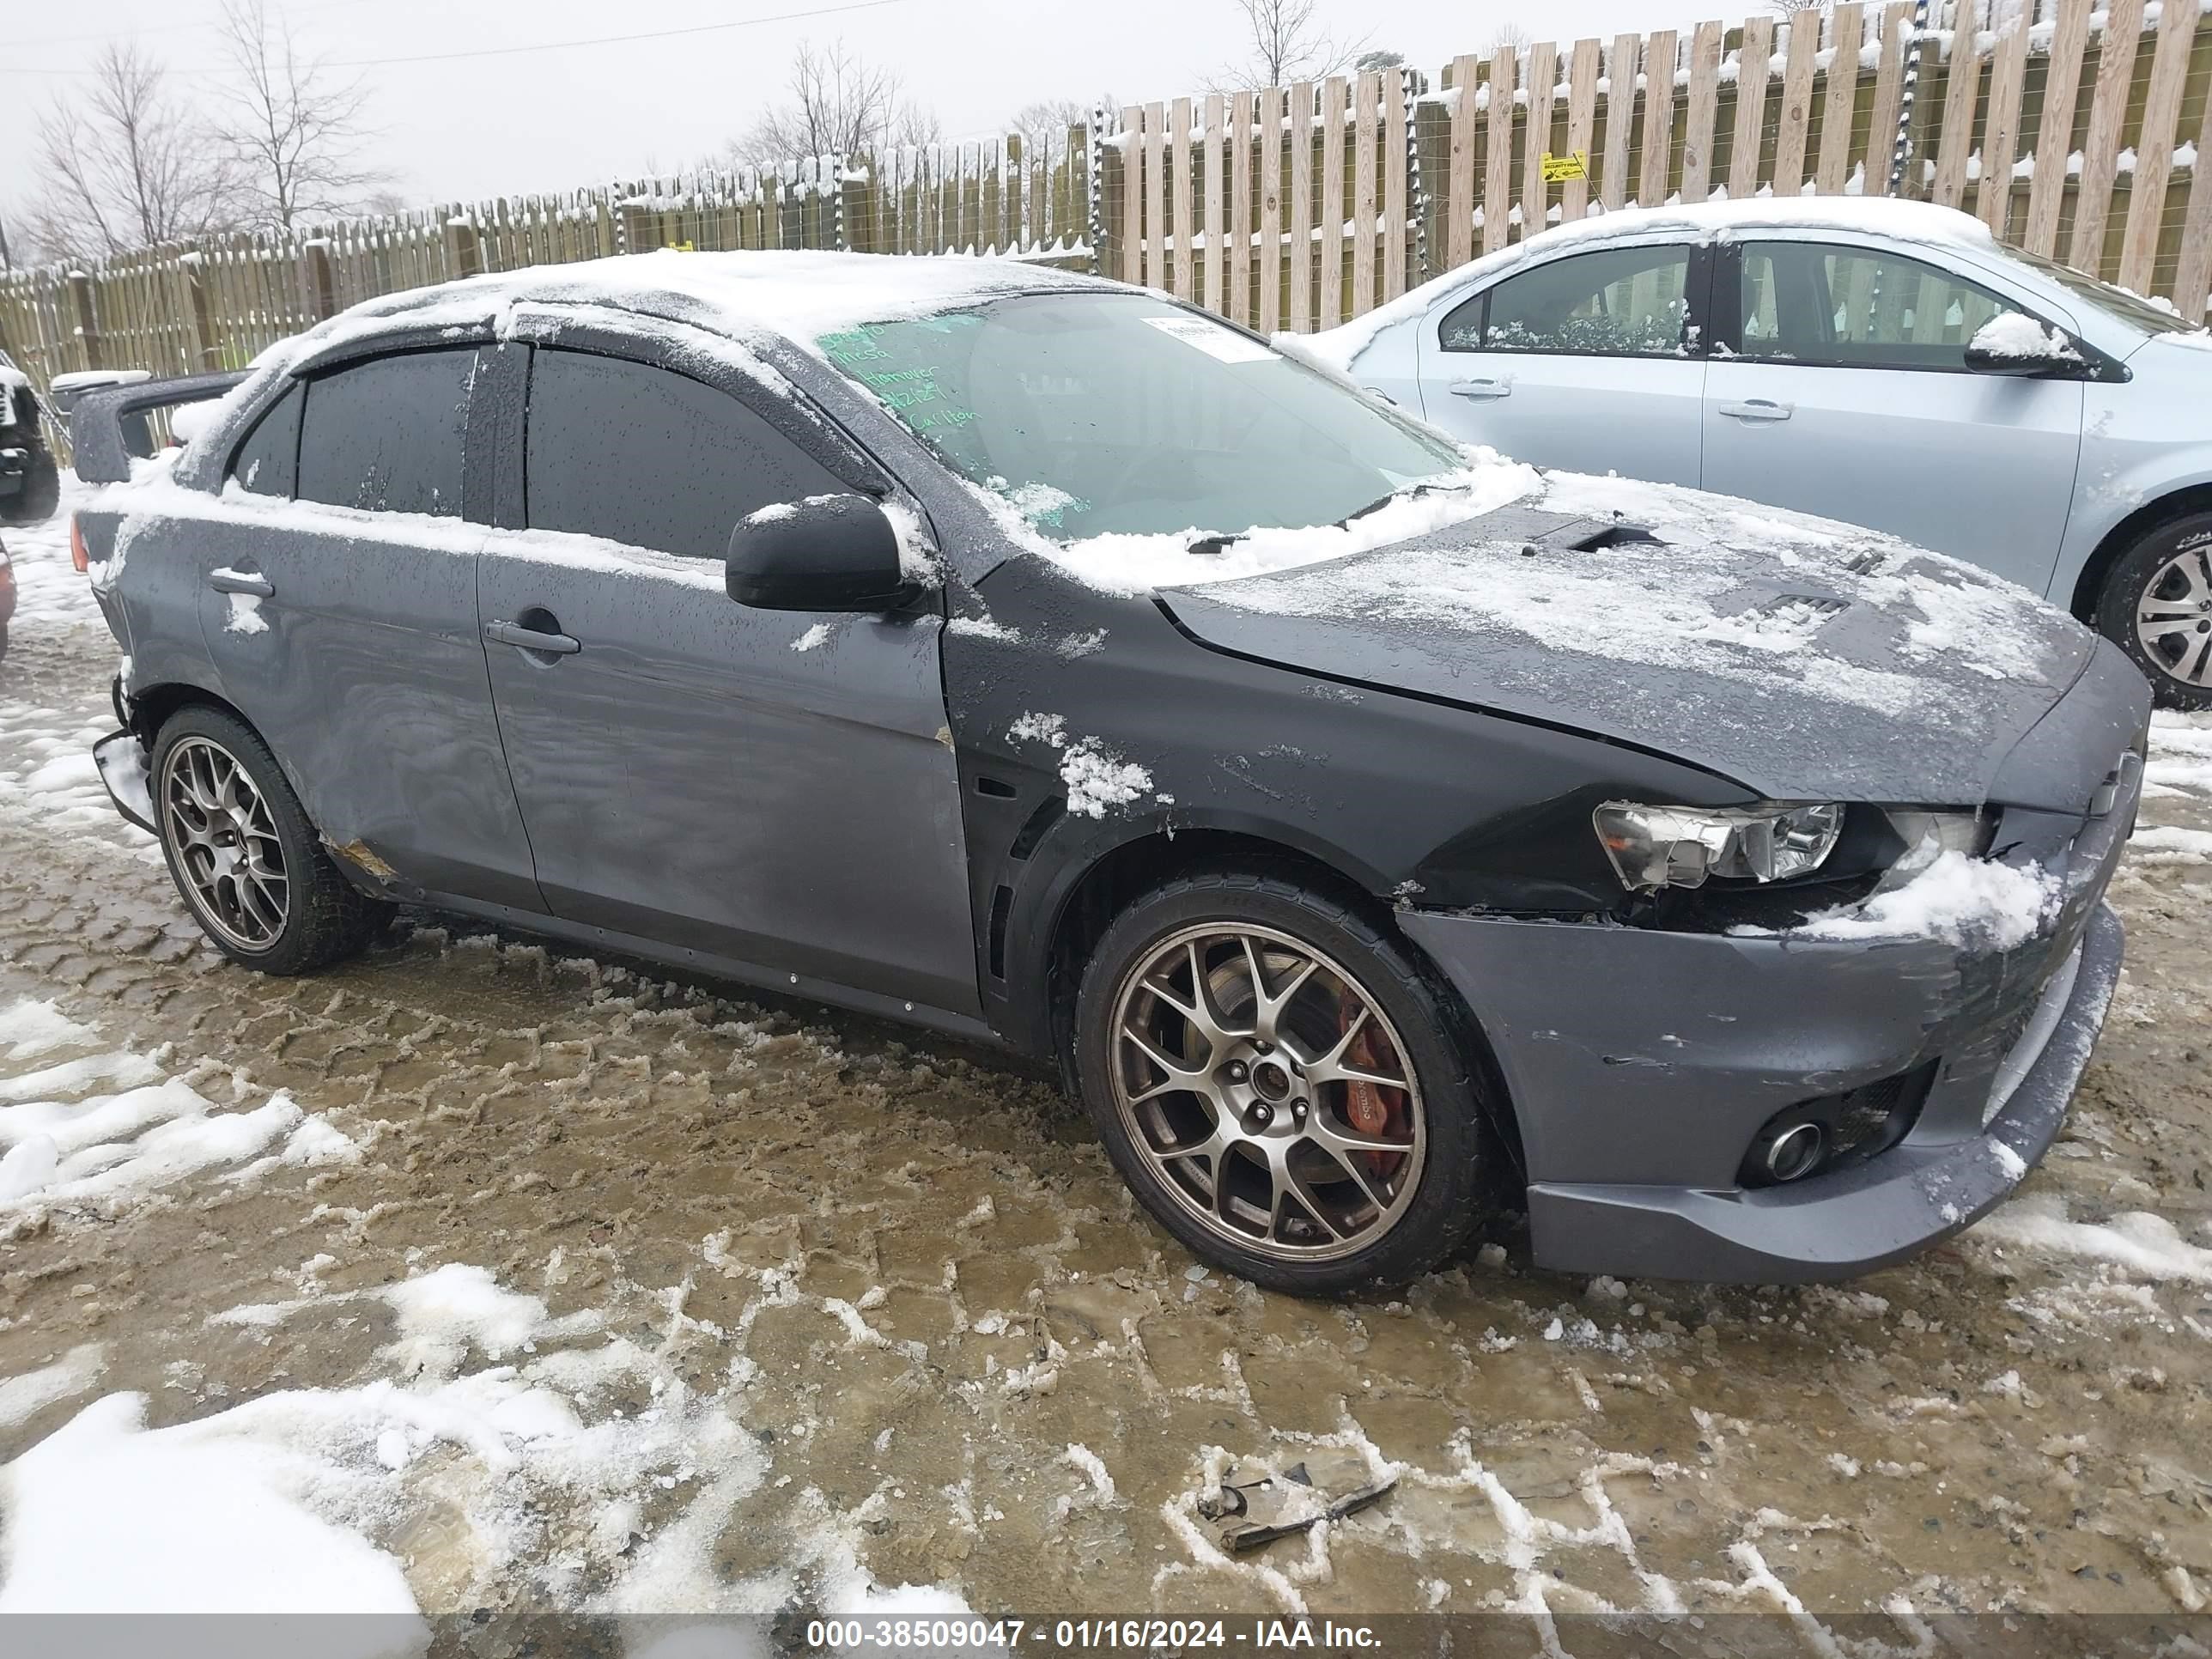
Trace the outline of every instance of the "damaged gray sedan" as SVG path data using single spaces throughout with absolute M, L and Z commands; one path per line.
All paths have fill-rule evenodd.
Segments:
M 131 461 L 120 430 L 132 410 L 222 386 L 101 393 L 78 411 L 79 550 L 125 656 L 118 732 L 96 753 L 120 808 L 158 835 L 183 900 L 225 955 L 266 971 L 312 972 L 363 949 L 397 903 L 441 908 L 994 1042 L 1057 1067 L 1146 1209 L 1194 1254 L 1274 1289 L 1337 1294 L 1398 1284 L 1447 1260 L 1497 1200 L 1525 1210 L 1542 1267 L 1768 1283 L 1856 1274 L 1954 1233 L 2008 1194 L 2054 1139 L 2118 977 L 2122 933 L 2102 895 L 2135 817 L 2150 693 L 2119 649 L 2018 588 L 1880 535 L 1682 490 L 1538 472 L 1452 441 L 1251 336 L 1146 292 L 999 262 L 672 253 L 472 280 L 367 305 L 271 353 L 169 465 Z

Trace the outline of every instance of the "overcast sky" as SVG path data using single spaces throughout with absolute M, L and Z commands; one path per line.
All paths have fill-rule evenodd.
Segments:
M 1241 16 L 1233 0 L 897 0 L 833 15 L 787 18 L 839 0 L 638 0 L 614 5 L 598 0 L 277 0 L 303 43 L 334 63 L 468 52 L 787 15 L 787 20 L 681 37 L 423 62 L 374 62 L 349 70 L 368 86 L 377 160 L 410 200 L 447 200 L 542 191 L 678 166 L 718 151 L 765 100 L 780 98 L 796 46 L 834 41 L 897 70 L 913 98 L 935 110 L 951 137 L 990 135 L 1021 105 L 1048 95 L 1089 100 L 1106 91 L 1133 103 L 1194 90 L 1240 53 Z M 169 66 L 181 88 L 204 98 L 218 53 L 211 28 L 221 0 L 81 0 L 69 7 L 11 4 L 0 32 L 0 210 L 20 210 L 28 192 L 27 161 L 39 111 L 86 84 L 81 74 L 105 38 L 132 39 Z M 1719 12 L 1677 0 L 1557 0 L 1547 7 L 1477 0 L 1322 0 L 1332 27 L 1431 71 L 1455 52 L 1482 51 L 1500 23 L 1515 20 L 1538 39 L 1662 27 Z

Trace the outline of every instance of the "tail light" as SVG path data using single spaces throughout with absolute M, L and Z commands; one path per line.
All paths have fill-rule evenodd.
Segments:
M 80 574 L 86 574 L 90 562 L 78 515 L 71 514 L 70 538 L 72 563 L 76 571 Z

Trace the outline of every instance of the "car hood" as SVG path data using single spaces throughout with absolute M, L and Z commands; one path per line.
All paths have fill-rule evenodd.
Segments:
M 2163 332 L 2150 337 L 2126 359 L 2129 373 L 2139 381 L 2149 377 L 2159 382 L 2201 394 L 2212 371 L 2212 331 L 2198 331 Z
M 1158 599 L 1187 632 L 1208 646 L 1300 670 L 1561 726 L 1683 759 L 1771 799 L 1864 800 L 1900 805 L 1975 805 L 1996 798 L 2004 761 L 2084 673 L 2101 647 L 2095 635 L 2026 591 L 1972 567 L 1869 531 L 1685 489 L 1553 474 L 1535 496 L 1449 527 L 1350 557 L 1240 579 L 1159 591 Z M 2104 769 L 2130 738 L 2139 685 L 2122 686 L 2106 720 L 2065 724 Z

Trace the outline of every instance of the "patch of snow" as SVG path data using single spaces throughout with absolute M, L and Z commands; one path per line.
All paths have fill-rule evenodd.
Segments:
M 84 1344 L 73 1347 L 56 1361 L 36 1370 L 0 1381 L 0 1431 L 13 1430 L 49 1406 L 83 1392 L 95 1383 L 105 1369 L 104 1351 L 99 1344 Z
M 1153 778 L 1146 768 L 1121 760 L 1095 738 L 1085 738 L 1066 747 L 1059 772 L 1067 792 L 1067 811 L 1079 816 L 1102 819 L 1109 807 L 1130 805 L 1152 788 Z
M 228 605 L 225 631 L 242 635 L 263 634 L 268 631 L 269 624 L 261 613 L 262 598 L 256 594 L 232 592 L 227 595 Z
M 2110 1264 L 2142 1280 L 2212 1285 L 2212 1250 L 2189 1243 L 2168 1218 L 2145 1212 L 2124 1212 L 2104 1224 L 2072 1219 L 2064 1197 L 2046 1192 L 2016 1198 L 1984 1217 L 1969 1237 L 2043 1255 L 2082 1259 Z
M 1974 335 L 1968 349 L 2002 360 L 2043 360 L 2080 362 L 2080 355 L 2061 332 L 2022 313 L 2008 311 L 1992 319 Z
M 161 1050 L 148 1056 L 125 1048 L 96 1050 L 0 1079 L 0 1226 L 35 1224 L 58 1212 L 111 1218 L 126 1212 L 161 1190 L 217 1170 L 234 1180 L 252 1178 L 274 1164 L 314 1164 L 356 1155 L 353 1142 L 325 1120 L 307 1115 L 281 1091 L 252 1109 L 219 1110 L 185 1077 L 167 1075 Z M 0 1016 L 0 1042 L 13 1038 L 10 1061 L 69 1048 L 94 1048 L 97 1028 L 71 1021 L 50 1002 L 18 1002 Z
M 99 1401 L 0 1472 L 8 1515 L 6 1581 L 0 1584 L 0 1614 L 62 1612 L 415 1614 L 418 1608 L 397 1559 L 361 1536 L 310 1511 L 305 1459 L 294 1450 L 225 1432 L 251 1407 L 199 1422 L 148 1431 L 144 1395 L 125 1392 Z M 323 1651 L 365 1658 L 423 1652 L 428 1632 L 410 1620 L 396 1632 L 378 1624 L 356 1626 L 353 1638 L 331 1621 L 318 1641 Z
M 804 653 L 811 651 L 826 643 L 832 635 L 832 627 L 827 623 L 817 623 L 791 641 L 789 648 L 794 652 Z
M 1020 637 L 1019 630 L 1006 627 L 994 618 L 962 616 L 950 618 L 945 625 L 947 633 L 969 637 L 992 639 L 1009 642 L 1018 641 Z
M 2038 865 L 2014 866 L 1947 849 L 1901 886 L 1874 895 L 1860 903 L 1817 913 L 1784 936 L 1826 939 L 1931 937 L 1960 948 L 1996 951 L 2013 949 L 2035 937 L 2062 898 L 2061 884 Z M 1747 937 L 1771 930 L 1736 927 L 1729 933 Z
M 1021 715 L 1010 728 L 1007 735 L 1010 740 L 1043 742 L 1056 750 L 1064 748 L 1067 742 L 1065 717 L 1060 714 L 1030 711 Z

